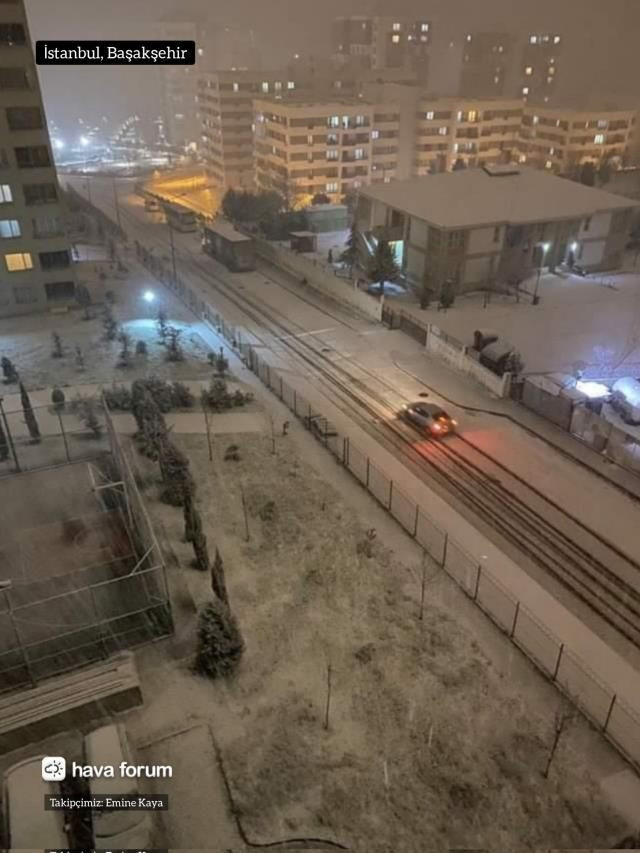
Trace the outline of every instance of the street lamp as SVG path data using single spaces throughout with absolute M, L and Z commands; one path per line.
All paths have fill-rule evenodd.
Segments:
M 538 266 L 536 282 L 533 298 L 533 304 L 536 305 L 539 303 L 538 291 L 540 282 L 541 272 L 544 265 L 545 257 L 551 246 L 550 242 L 546 242 L 538 244 L 538 248 L 540 251 L 540 262 Z
M 155 295 L 153 291 L 148 290 L 143 293 L 143 299 L 148 303 L 152 303 L 155 299 Z

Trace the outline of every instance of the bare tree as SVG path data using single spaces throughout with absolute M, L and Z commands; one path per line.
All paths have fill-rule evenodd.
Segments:
M 543 778 L 547 779 L 562 736 L 577 717 L 577 712 L 575 707 L 563 703 L 563 704 L 556 712 L 554 719 L 554 738 L 543 774 Z

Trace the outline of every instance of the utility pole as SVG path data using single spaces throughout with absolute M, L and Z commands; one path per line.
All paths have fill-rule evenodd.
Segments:
M 172 266 L 172 273 L 174 285 L 178 284 L 177 283 L 177 278 L 176 263 L 175 248 L 173 232 L 173 228 L 167 216 L 167 223 L 169 231 L 170 239 L 171 258 Z
M 113 191 L 116 216 L 118 228 L 122 231 L 120 212 L 116 181 L 115 177 L 113 177 L 112 180 Z

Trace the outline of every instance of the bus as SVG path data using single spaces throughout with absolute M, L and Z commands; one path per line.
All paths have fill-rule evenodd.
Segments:
M 191 209 L 178 204 L 168 203 L 164 205 L 164 210 L 167 222 L 174 230 L 182 232 L 194 232 L 198 230 L 198 224 L 195 212 Z

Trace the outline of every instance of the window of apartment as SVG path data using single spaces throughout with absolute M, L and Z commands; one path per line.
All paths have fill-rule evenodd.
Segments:
M 360 127 L 365 125 L 365 120 L 366 122 L 365 116 L 361 115 L 357 115 L 355 119 L 355 122 L 356 126 Z
M 400 36 L 397 34 L 393 34 L 391 39 L 393 43 L 399 43 L 400 39 Z
M 427 120 L 433 120 L 434 118 L 434 113 L 433 111 L 430 111 L 426 112 L 425 116 Z
M 523 164 L 526 163 L 527 158 L 525 154 L 520 154 L 519 157 L 519 163 Z
M 549 65 L 548 70 L 548 74 L 552 76 L 555 74 L 555 66 L 551 65 Z
M 6 112 L 7 122 L 10 130 L 25 130 L 42 129 L 44 126 L 42 113 L 39 107 L 7 107 Z
M 18 220 L 0 220 L 0 238 L 4 238 L 4 239 L 17 237 L 21 236 L 21 229 Z
M 338 158 L 338 150 L 336 149 L 328 149 L 326 153 L 326 159 L 329 160 L 337 160 Z
M 335 134 L 328 134 L 327 137 L 327 144 L 330 145 L 337 145 L 338 143 L 338 136 Z
M 532 121 L 533 125 L 537 125 L 539 122 L 539 116 L 535 115 L 532 117 Z
M 41 145 L 37 146 L 24 146 L 14 148 L 18 168 L 45 167 L 51 165 L 48 149 L 46 145 Z
M 494 77 L 494 84 L 498 84 L 500 81 L 500 77 L 501 76 L 497 75 L 495 76 Z
M 594 137 L 594 143 L 597 144 L 603 144 L 604 142 L 604 134 L 596 134 Z
M 471 42 L 472 40 L 472 36 L 469 34 L 467 34 L 466 39 L 467 42 Z
M 30 88 L 30 83 L 26 68 L 21 67 L 0 67 L 0 90 L 21 90 Z
M 494 243 L 498 243 L 500 239 L 501 230 L 500 226 L 496 226 L 495 228 L 494 226 L 493 241 Z
M 326 192 L 330 193 L 334 193 L 338 192 L 338 183 L 336 182 L 328 182 L 326 185 Z
M 38 301 L 38 296 L 35 287 L 31 286 L 23 286 L 19 288 L 13 288 L 14 299 L 16 304 L 30 304 Z
M 457 116 L 457 121 L 459 121 L 459 122 L 463 120 L 463 113 L 462 111 L 458 111 Z
M 30 253 L 11 253 L 4 256 L 7 269 L 10 272 L 25 271 L 33 268 L 33 261 Z
M 264 94 L 269 92 L 269 83 L 265 81 L 264 80 L 261 84 L 261 90 Z
M 561 37 L 556 35 L 555 37 L 554 35 L 553 43 L 555 44 L 559 44 L 561 40 Z
M 547 85 L 551 85 L 553 83 L 554 79 L 553 77 L 548 76 L 546 79 L 546 81 Z
M 429 24 L 427 23 L 422 23 L 421 26 L 421 32 L 428 32 L 429 30 Z
M 342 116 L 342 126 L 345 130 L 349 128 L 350 121 L 350 117 L 348 116 Z
M 39 253 L 40 265 L 43 270 L 59 269 L 68 267 L 70 263 L 69 251 L 65 250 L 60 251 L 44 252 Z
M 234 92 L 238 92 L 239 90 L 239 85 L 237 82 L 233 82 L 232 85 L 232 89 Z
M 64 228 L 60 217 L 56 215 L 44 215 L 36 217 L 32 220 L 34 236 L 40 238 L 60 235 L 64 233 Z
M 608 122 L 605 120 L 598 120 L 597 125 L 598 129 L 605 129 L 607 126 Z
M 293 81 L 288 81 L 287 84 L 287 89 L 291 90 L 295 89 L 295 82 Z
M 277 80 L 274 84 L 274 90 L 278 92 L 280 92 L 282 89 L 282 82 L 278 81 Z
M 467 120 L 470 122 L 476 122 L 477 118 L 477 111 L 475 110 L 469 110 Z
M 448 134 L 448 128 L 445 126 L 443 126 L 438 128 L 438 134 L 443 136 Z
M 359 160 L 364 158 L 364 149 L 362 148 L 355 148 L 354 153 L 354 159 Z
M 332 127 L 336 128 L 340 126 L 340 117 L 338 116 L 330 116 L 327 120 L 327 124 L 331 127 Z
M 48 302 L 65 301 L 72 300 L 75 296 L 75 286 L 73 281 L 64 281 L 60 282 L 52 282 L 44 284 L 46 296 Z
M 553 165 L 552 161 L 550 160 L 546 160 L 545 164 L 545 168 L 547 169 L 551 169 Z
M 51 203 L 57 201 L 57 192 L 55 184 L 51 183 L 45 183 L 41 184 L 25 184 L 23 187 L 25 202 L 27 205 Z
M 24 26 L 19 23 L 0 23 L 0 44 L 4 46 L 23 45 L 26 43 L 26 34 Z
M 529 88 L 527 87 L 523 87 L 522 89 L 522 93 L 525 97 L 526 96 L 529 94 Z
M 13 201 L 12 191 L 9 185 L 5 184 L 0 184 L 0 203 L 9 203 Z
M 392 26 L 392 30 L 395 32 L 399 32 L 401 28 L 401 24 L 398 22 L 394 22 Z
M 533 67 L 531 66 L 526 66 L 525 69 L 525 75 L 527 76 L 531 76 L 533 72 Z
M 372 140 L 376 140 L 379 139 L 380 134 L 378 130 L 372 130 L 371 134 L 371 138 Z
M 536 44 L 537 42 L 537 37 L 535 36 L 531 36 L 530 39 L 530 44 Z

